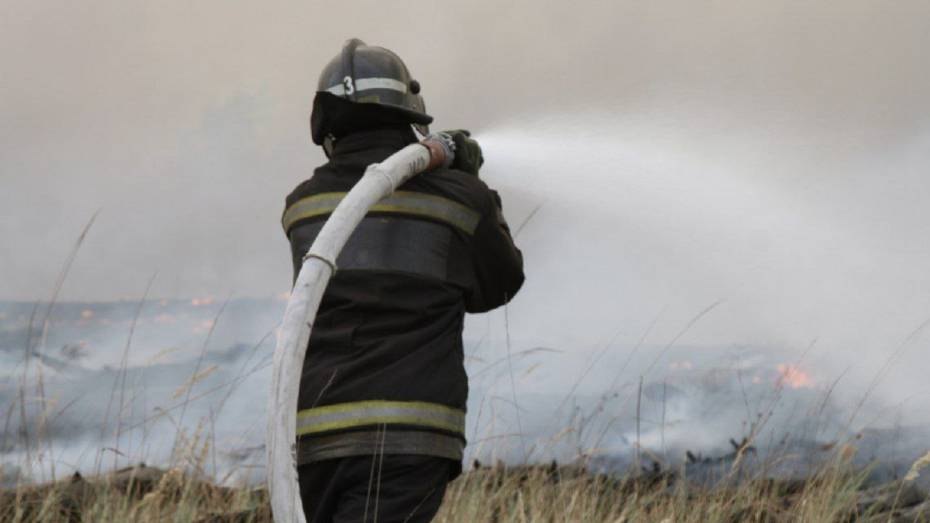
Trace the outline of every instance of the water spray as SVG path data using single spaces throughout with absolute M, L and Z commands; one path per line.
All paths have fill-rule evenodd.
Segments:
M 267 480 L 274 520 L 278 523 L 306 523 L 299 492 L 296 457 L 296 419 L 299 384 L 312 327 L 326 287 L 336 268 L 336 260 L 351 235 L 372 206 L 395 191 L 401 184 L 420 173 L 451 164 L 454 157 L 454 145 L 450 136 L 441 133 L 429 136 L 419 143 L 409 145 L 381 162 L 368 166 L 362 177 L 334 210 L 306 254 L 289 298 L 273 358 L 272 387 L 269 404 L 270 410 L 266 434 Z

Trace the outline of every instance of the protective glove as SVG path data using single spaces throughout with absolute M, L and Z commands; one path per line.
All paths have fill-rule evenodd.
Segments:
M 477 141 L 470 138 L 470 132 L 466 130 L 449 130 L 443 132 L 451 136 L 455 144 L 455 158 L 450 168 L 461 170 L 477 176 L 480 168 L 484 161 L 481 149 Z

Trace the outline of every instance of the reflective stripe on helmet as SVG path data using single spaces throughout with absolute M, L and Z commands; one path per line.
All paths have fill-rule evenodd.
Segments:
M 408 191 L 397 191 L 371 208 L 369 212 L 384 213 L 394 213 L 425 217 L 437 220 L 457 228 L 470 235 L 474 233 L 480 219 L 479 213 L 459 203 L 443 197 Z M 297 222 L 304 219 L 327 215 L 333 212 L 346 193 L 342 192 L 322 193 L 299 200 L 286 209 L 282 218 L 282 226 L 287 232 Z
M 344 82 L 327 88 L 326 91 L 337 96 L 345 96 L 349 94 L 375 89 L 386 89 L 400 92 L 406 94 L 408 89 L 406 84 L 400 81 L 390 78 L 358 78 L 353 80 L 350 76 Z
M 302 410 L 297 413 L 297 436 L 383 424 L 395 424 L 426 427 L 461 434 L 464 438 L 465 413 L 461 410 L 434 403 L 373 400 L 338 404 Z

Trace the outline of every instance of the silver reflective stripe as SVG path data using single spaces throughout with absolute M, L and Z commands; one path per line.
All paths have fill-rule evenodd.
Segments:
M 431 218 L 451 225 L 470 235 L 473 234 L 480 220 L 480 214 L 464 205 L 443 197 L 408 191 L 397 191 L 390 196 L 382 200 L 370 209 L 370 212 L 406 214 Z M 319 194 L 301 199 L 287 208 L 282 218 L 282 226 L 287 232 L 299 220 L 330 214 L 346 194 L 342 192 L 332 192 Z
M 388 455 L 397 454 L 431 456 L 461 461 L 463 456 L 464 442 L 460 437 L 422 431 L 374 430 L 352 432 L 321 436 L 303 437 L 297 442 L 297 463 L 301 465 L 323 460 L 353 456 L 384 454 Z
M 407 85 L 397 80 L 390 78 L 360 78 L 354 79 L 355 92 L 358 92 L 375 89 L 384 89 L 396 91 L 403 93 L 407 93 Z M 326 91 L 338 96 L 345 96 L 346 92 L 345 85 L 341 83 L 327 88 Z
M 389 424 L 411 425 L 443 430 L 464 435 L 465 415 L 463 411 L 438 404 L 423 402 L 405 402 L 376 400 L 346 403 L 302 410 L 297 413 L 297 436 L 372 425 Z

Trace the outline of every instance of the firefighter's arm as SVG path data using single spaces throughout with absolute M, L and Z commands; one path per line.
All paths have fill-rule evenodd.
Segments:
M 284 232 L 289 244 L 292 261 L 293 271 L 292 286 L 296 280 L 302 265 L 304 252 L 300 252 L 301 248 L 305 249 L 295 238 L 292 230 L 288 230 L 285 226 Z M 285 214 L 290 205 L 293 204 L 296 199 L 294 195 L 296 193 L 296 189 L 295 192 L 288 196 L 285 201 L 284 212 Z
M 513 242 L 509 227 L 503 216 L 500 196 L 494 191 L 489 189 L 488 204 L 476 229 L 472 244 L 472 252 L 475 281 L 470 293 L 466 297 L 466 310 L 471 313 L 486 312 L 507 303 L 519 290 L 524 280 L 522 253 Z

